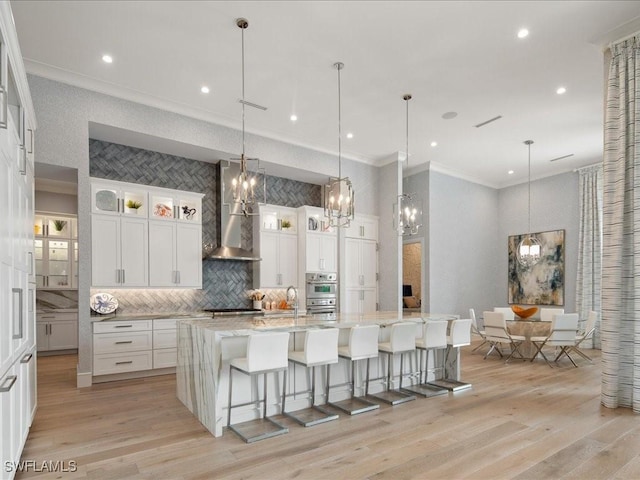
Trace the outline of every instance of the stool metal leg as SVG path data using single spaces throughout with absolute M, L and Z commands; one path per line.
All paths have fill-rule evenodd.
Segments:
M 311 366 L 312 373 L 311 388 L 306 393 L 311 392 L 311 406 L 308 408 L 292 412 L 286 412 L 283 407 L 283 414 L 300 424 L 306 427 L 312 426 L 338 419 L 340 415 L 330 412 L 321 406 L 315 404 L 316 366 Z M 329 364 L 325 366 L 329 369 Z M 327 377 L 329 377 L 329 373 L 327 373 Z M 327 403 L 328 401 L 328 394 L 327 396 Z
M 422 359 L 423 351 L 425 356 L 424 365 L 424 381 L 422 381 L 422 371 L 419 372 L 419 378 L 420 384 L 405 387 L 404 390 L 413 393 L 420 395 L 426 398 L 447 394 L 450 390 L 440 387 L 428 383 L 428 363 L 429 349 L 420 349 L 420 365 L 422 365 Z M 434 351 L 434 365 L 435 361 L 436 351 Z
M 350 398 L 336 402 L 329 402 L 329 394 L 331 385 L 329 381 L 327 383 L 327 404 L 332 406 L 350 415 L 354 415 L 374 410 L 380 408 L 379 404 L 372 402 L 365 398 L 368 394 L 369 386 L 369 375 L 370 359 L 367 358 L 365 390 L 365 397 L 355 397 L 355 362 L 358 360 L 351 360 L 351 371 L 350 394 Z M 326 378 L 329 380 L 329 372 Z M 330 365 L 326 366 L 330 369 Z
M 390 352 L 382 351 L 388 356 L 387 369 L 387 388 L 385 391 L 375 394 L 371 394 L 371 396 L 391 405 L 396 405 L 417 399 L 414 394 L 401 390 L 403 371 L 403 354 L 409 352 L 398 352 L 400 355 L 400 389 L 393 389 L 391 381 L 392 379 L 392 373 L 391 373 L 394 355 Z
M 456 392 L 457 391 L 466 389 L 471 388 L 472 384 L 460 381 L 460 380 L 449 378 L 448 378 L 431 381 L 428 385 L 433 385 L 437 387 L 444 388 L 450 391 Z M 459 361 L 459 347 L 455 347 L 456 349 L 456 354 Z M 449 347 L 446 352 L 449 353 L 450 349 Z M 446 356 L 445 358 L 445 365 L 446 363 Z

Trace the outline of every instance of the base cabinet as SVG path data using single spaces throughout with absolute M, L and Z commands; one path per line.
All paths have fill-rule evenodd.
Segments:
M 51 351 L 77 349 L 78 347 L 78 317 L 77 313 L 60 313 L 56 314 L 38 314 L 36 320 L 36 334 L 37 348 L 38 352 L 47 352 Z

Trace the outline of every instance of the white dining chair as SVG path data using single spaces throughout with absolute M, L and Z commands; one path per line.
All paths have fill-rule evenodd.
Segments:
M 553 316 L 557 314 L 564 314 L 564 309 L 558 308 L 541 308 L 540 311 L 540 321 L 545 321 L 550 322 L 553 320 Z
M 510 307 L 494 307 L 493 311 L 498 313 L 502 313 L 505 321 L 511 321 L 515 320 L 515 315 L 513 311 Z

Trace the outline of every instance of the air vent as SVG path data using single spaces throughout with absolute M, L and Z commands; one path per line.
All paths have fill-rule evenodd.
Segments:
M 502 118 L 502 116 L 500 115 L 485 121 L 478 124 L 474 125 L 475 128 L 479 128 L 484 126 L 488 124 L 498 120 Z
M 558 161 L 563 159 L 568 158 L 574 155 L 575 154 L 570 154 L 566 155 L 551 159 L 550 162 L 553 162 Z

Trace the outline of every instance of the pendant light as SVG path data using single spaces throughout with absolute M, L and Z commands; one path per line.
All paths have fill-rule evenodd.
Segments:
M 398 209 L 396 222 L 398 234 L 402 236 L 409 236 L 417 234 L 422 224 L 422 217 L 421 198 L 415 193 L 409 194 L 403 193 L 398 196 Z M 410 94 L 405 94 L 403 97 L 406 103 L 406 165 L 409 166 L 409 101 L 413 96 Z
M 238 208 L 234 208 L 230 209 L 230 215 L 252 216 L 260 214 L 257 207 L 262 203 L 266 203 L 266 176 L 264 170 L 259 167 L 259 160 L 256 158 L 247 158 L 245 154 L 245 105 L 255 106 L 265 111 L 265 108 L 245 101 L 245 72 L 244 49 L 244 32 L 249 26 L 248 20 L 244 18 L 237 18 L 236 25 L 241 29 L 242 35 L 242 98 L 240 102 L 242 106 L 242 152 L 240 158 L 240 172 L 231 179 L 231 190 L 233 194 L 233 201 Z M 255 167 L 254 171 L 249 171 L 248 166 L 249 161 L 255 162 Z M 259 194 L 262 189 L 262 195 Z
M 333 65 L 336 69 L 338 73 L 338 163 L 339 169 L 337 178 L 330 178 L 328 183 L 324 186 L 324 213 L 329 227 L 349 227 L 351 221 L 354 217 L 354 193 L 352 184 L 348 177 L 343 178 L 341 168 L 341 81 L 340 72 L 344 67 L 344 63 L 338 62 Z
M 532 140 L 528 140 L 523 143 L 528 146 L 528 231 L 519 244 L 516 253 L 517 261 L 525 268 L 529 268 L 536 264 L 541 259 L 541 244 L 537 237 L 531 233 L 531 146 L 534 142 Z

